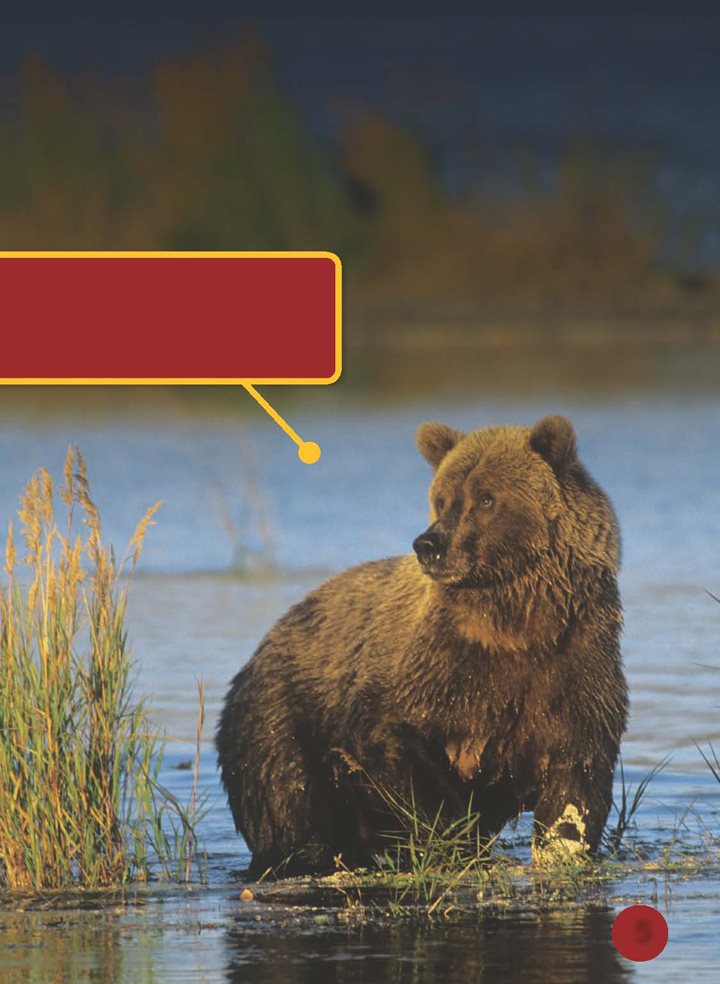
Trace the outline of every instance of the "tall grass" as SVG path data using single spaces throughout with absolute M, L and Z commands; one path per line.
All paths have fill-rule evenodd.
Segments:
M 708 741 L 708 752 L 706 753 L 700 745 L 696 744 L 696 747 L 716 781 L 720 784 L 720 759 L 711 741 Z
M 19 512 L 23 549 L 18 553 L 14 523 L 9 524 L 5 552 L 5 576 L 0 584 L 0 886 L 26 890 L 113 886 L 150 878 L 157 864 L 161 874 L 171 873 L 178 846 L 191 851 L 195 834 L 179 844 L 164 824 L 165 816 L 179 817 L 184 828 L 192 828 L 192 818 L 158 783 L 163 747 L 151 727 L 143 703 L 134 699 L 125 623 L 127 592 L 120 579 L 125 568 L 134 569 L 159 502 L 149 509 L 136 528 L 123 559 L 117 563 L 112 548 L 103 543 L 99 511 L 91 499 L 85 463 L 78 450 L 68 452 L 59 495 L 68 512 L 62 533 L 55 515 L 56 488 L 49 473 L 41 468 L 25 488 Z M 184 859 L 179 861 L 183 873 L 190 874 Z

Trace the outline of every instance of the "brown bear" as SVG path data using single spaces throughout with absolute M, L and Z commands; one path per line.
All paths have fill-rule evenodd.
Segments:
M 461 817 L 470 808 L 480 814 L 483 835 L 491 835 L 524 810 L 534 810 L 533 855 L 537 861 L 556 856 L 557 849 L 595 851 L 611 806 L 613 772 L 627 716 L 627 694 L 619 647 L 622 616 L 617 584 L 620 548 L 618 526 L 610 501 L 578 460 L 574 428 L 563 416 L 550 416 L 531 427 L 488 427 L 465 434 L 437 422 L 418 428 L 418 448 L 435 471 L 430 490 L 431 526 L 414 541 L 414 554 L 361 564 L 330 579 L 293 607 L 277 622 L 232 682 L 217 729 L 218 762 L 236 826 L 253 852 L 251 874 L 286 863 L 286 872 L 329 869 L 338 854 L 346 865 L 367 864 L 387 843 L 387 833 L 398 829 L 398 815 L 388 802 L 409 803 L 427 816 Z

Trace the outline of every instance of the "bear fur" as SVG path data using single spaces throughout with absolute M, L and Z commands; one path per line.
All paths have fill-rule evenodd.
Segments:
M 611 805 L 614 768 L 627 717 L 627 694 L 619 646 L 622 618 L 617 582 L 620 553 L 618 524 L 609 500 L 578 460 L 574 429 L 567 419 L 552 415 L 530 426 L 488 427 L 466 434 L 435 422 L 418 428 L 418 448 L 435 471 L 429 492 L 431 524 L 414 542 L 415 554 L 361 564 L 330 579 L 289 610 L 263 639 L 254 655 L 232 681 L 216 733 L 218 762 L 235 824 L 253 853 L 251 874 L 286 864 L 285 872 L 328 870 L 338 854 L 346 865 L 366 864 L 388 845 L 387 834 L 402 827 L 391 800 L 449 820 L 478 810 L 484 836 L 492 835 L 523 810 L 534 810 L 533 855 L 538 862 L 556 856 L 556 850 L 595 851 Z

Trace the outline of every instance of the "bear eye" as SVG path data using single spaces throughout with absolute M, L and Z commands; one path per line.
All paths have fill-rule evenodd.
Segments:
M 438 514 L 442 512 L 445 506 L 445 498 L 441 495 L 439 495 L 436 500 L 436 511 Z
M 479 504 L 482 508 L 487 509 L 492 508 L 494 504 L 494 500 L 493 496 L 489 493 L 482 493 L 479 498 Z

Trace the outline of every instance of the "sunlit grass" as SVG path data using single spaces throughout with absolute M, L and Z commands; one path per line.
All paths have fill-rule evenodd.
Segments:
M 185 809 L 158 781 L 164 747 L 150 724 L 144 702 L 134 699 L 125 622 L 127 591 L 120 577 L 135 566 L 159 503 L 150 508 L 136 528 L 124 557 L 117 563 L 113 549 L 102 542 L 100 515 L 90 495 L 85 464 L 79 451 L 68 452 L 62 485 L 57 491 L 49 473 L 41 468 L 25 488 L 19 512 L 22 548 L 18 547 L 14 524 L 10 522 L 6 541 L 4 575 L 0 588 L 0 886 L 14 890 L 117 886 L 158 875 L 189 878 L 196 847 L 194 824 L 202 809 L 195 784 L 189 809 Z M 56 490 L 68 513 L 62 532 L 55 513 Z M 202 725 L 203 697 L 201 689 L 199 729 Z

